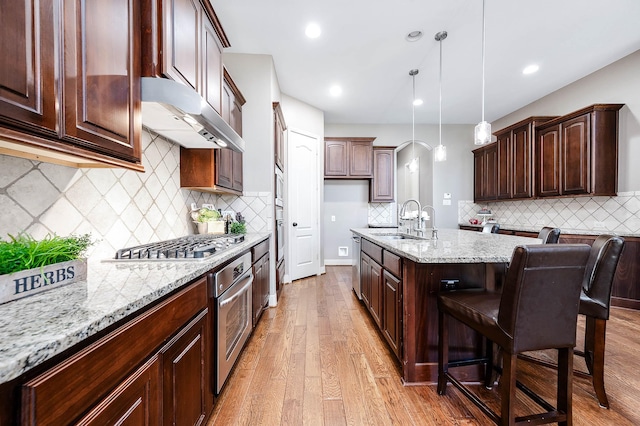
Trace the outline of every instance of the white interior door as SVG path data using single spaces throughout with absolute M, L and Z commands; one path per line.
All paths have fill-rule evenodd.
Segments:
M 319 209 L 319 174 L 318 155 L 319 137 L 290 128 L 288 136 L 289 152 L 287 185 L 288 189 L 288 202 L 289 212 L 287 217 L 289 249 L 289 277 L 293 280 L 319 274 L 320 270 Z

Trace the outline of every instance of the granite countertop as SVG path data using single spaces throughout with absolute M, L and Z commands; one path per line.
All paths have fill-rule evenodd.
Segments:
M 0 384 L 14 379 L 23 373 L 157 300 L 204 274 L 210 270 L 269 237 L 269 233 L 246 234 L 244 241 L 221 253 L 201 261 L 134 261 L 106 262 L 98 260 L 88 262 L 87 280 L 74 283 L 0 305 Z
M 618 234 L 617 232 L 612 232 L 607 230 L 601 229 L 561 229 L 561 234 L 572 235 L 592 235 L 597 236 L 606 233 L 630 237 L 640 237 L 640 234 L 631 232 Z M 500 230 L 529 232 L 537 233 L 541 230 L 542 226 L 537 227 L 521 225 L 504 225 L 500 223 Z M 481 229 L 483 225 L 476 225 L 468 223 L 460 223 L 457 225 L 462 226 L 471 227 Z
M 496 234 L 454 229 L 438 229 L 438 240 L 409 238 L 405 239 L 389 239 L 388 235 L 397 235 L 396 231 L 364 228 L 356 228 L 351 231 L 373 242 L 398 255 L 418 263 L 501 263 L 510 261 L 515 247 L 519 245 L 540 244 L 541 240 L 533 238 Z M 426 230 L 424 235 L 431 235 L 430 230 Z

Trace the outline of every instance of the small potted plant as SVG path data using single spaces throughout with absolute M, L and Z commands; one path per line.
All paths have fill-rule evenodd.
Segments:
M 16 237 L 9 235 L 9 241 L 0 240 L 0 303 L 4 303 L 77 281 L 86 279 L 87 269 L 86 259 L 82 257 L 86 251 L 93 243 L 89 234 L 77 236 L 61 237 L 54 234 L 48 235 L 43 240 L 37 240 L 26 234 L 21 234 Z
M 224 233 L 224 223 L 221 219 L 221 214 L 216 210 L 203 207 L 192 212 L 192 217 L 197 226 L 198 234 L 213 234 Z

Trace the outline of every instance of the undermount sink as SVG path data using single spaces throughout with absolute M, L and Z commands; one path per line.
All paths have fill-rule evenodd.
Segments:
M 426 239 L 416 236 L 409 235 L 403 234 L 373 234 L 377 237 L 383 239 L 395 240 L 406 239 Z

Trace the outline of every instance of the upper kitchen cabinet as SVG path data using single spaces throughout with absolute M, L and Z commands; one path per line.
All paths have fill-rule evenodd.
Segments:
M 274 135 L 275 165 L 282 171 L 284 171 L 285 140 L 285 132 L 287 127 L 284 118 L 281 106 L 279 102 L 273 102 L 274 118 Z
M 370 202 L 394 202 L 394 162 L 395 152 L 393 147 L 374 147 L 373 152 L 373 176 L 370 187 Z
M 243 154 L 229 149 L 188 149 L 181 146 L 180 151 L 180 187 L 204 192 L 225 193 L 242 195 L 243 185 L 242 166 Z
M 7 3 L 0 15 L 0 54 L 3 60 L 0 72 L 0 153 L 78 167 L 111 166 L 142 170 L 140 139 L 140 84 L 141 66 L 140 31 L 141 13 L 139 2 L 126 0 L 117 3 L 76 1 L 58 2 L 48 1 L 24 1 Z
M 533 148 L 535 136 L 535 127 L 556 117 L 530 117 L 495 133 L 497 140 L 497 160 L 496 183 L 497 199 L 524 199 L 533 197 Z
M 240 136 L 242 136 L 242 107 L 246 101 L 244 97 L 225 68 L 224 71 L 222 103 L 222 117 L 236 132 Z
M 335 178 L 365 179 L 373 177 L 373 140 L 376 138 L 352 138 L 334 137 L 325 139 L 324 178 Z
M 222 49 L 231 46 L 208 0 L 143 0 L 143 65 L 142 72 L 144 76 L 167 77 L 187 85 L 196 90 L 218 114 L 222 115 L 223 73 Z
M 497 172 L 498 168 L 497 163 L 497 143 L 489 144 L 473 151 L 474 157 L 474 202 L 494 200 L 497 198 Z
M 535 144 L 536 196 L 540 197 L 553 196 L 593 195 L 614 196 L 617 192 L 618 128 L 618 111 L 624 104 L 596 104 L 550 121 L 538 126 Z

